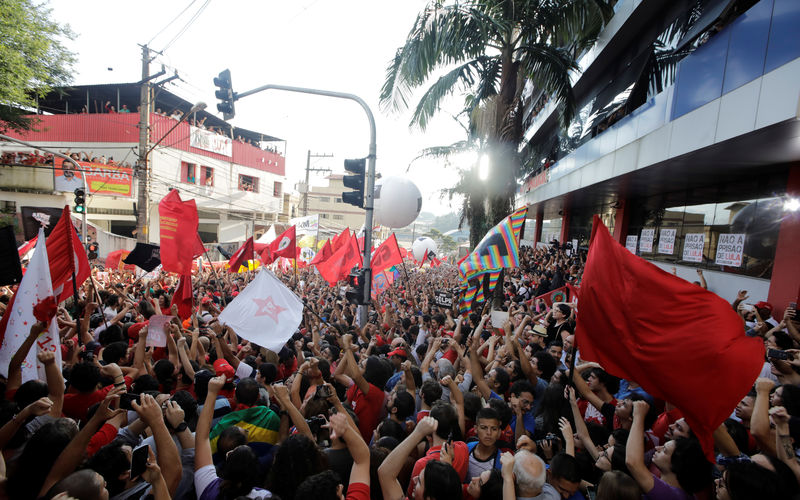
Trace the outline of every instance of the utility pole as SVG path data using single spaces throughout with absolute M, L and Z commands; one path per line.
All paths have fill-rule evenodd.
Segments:
M 144 45 L 142 49 L 142 76 L 140 89 L 139 152 L 137 164 L 138 181 L 137 214 L 137 241 L 147 243 L 149 242 L 149 194 L 148 179 L 149 175 L 148 162 L 148 151 L 150 112 L 150 79 L 149 70 L 150 56 L 148 46 Z
M 332 171 L 326 168 L 314 169 L 310 168 L 311 158 L 328 158 L 334 156 L 331 154 L 312 154 L 310 150 L 308 150 L 307 157 L 307 164 L 305 174 L 305 190 L 303 194 L 303 216 L 308 216 L 308 193 L 310 189 L 309 182 L 310 182 L 309 175 L 310 171 L 319 172 L 326 172 L 330 173 Z

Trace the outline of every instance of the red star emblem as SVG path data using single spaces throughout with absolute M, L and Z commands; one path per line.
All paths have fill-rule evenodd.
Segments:
M 286 310 L 286 308 L 281 307 L 274 303 L 272 296 L 265 299 L 257 298 L 252 299 L 259 309 L 255 314 L 255 316 L 268 316 L 276 323 L 278 323 L 278 315 L 282 312 Z

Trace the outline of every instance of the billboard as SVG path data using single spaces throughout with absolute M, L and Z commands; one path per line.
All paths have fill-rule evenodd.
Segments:
M 61 159 L 61 165 L 54 170 L 54 185 L 56 191 L 74 192 L 75 188 L 84 187 L 83 178 L 85 177 L 88 192 L 93 195 L 98 195 L 132 197 L 133 192 L 132 169 L 128 167 L 86 162 L 78 162 L 81 168 L 79 172 L 72 163 Z

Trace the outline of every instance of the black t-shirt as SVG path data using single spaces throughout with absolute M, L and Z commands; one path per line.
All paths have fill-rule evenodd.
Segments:
M 330 448 L 326 448 L 324 451 L 327 457 L 328 465 L 329 469 L 335 472 L 339 475 L 341 483 L 344 485 L 343 493 L 346 493 L 353 462 L 353 460 L 347 448 L 338 449 Z
M 574 333 L 574 327 L 571 321 L 565 321 L 560 325 L 556 325 L 556 320 L 551 318 L 547 326 L 547 344 L 555 340 L 561 340 L 561 333 L 566 331 L 570 334 Z

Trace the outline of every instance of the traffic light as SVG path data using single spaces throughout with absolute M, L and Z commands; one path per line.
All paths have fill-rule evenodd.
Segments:
M 81 214 L 85 213 L 86 209 L 85 204 L 85 192 L 84 188 L 76 188 L 74 191 L 74 201 L 75 205 L 74 210 L 75 213 Z
M 346 203 L 362 208 L 364 207 L 364 197 L 365 175 L 366 158 L 359 159 L 348 159 L 344 161 L 344 166 L 346 171 L 354 173 L 356 175 L 347 175 L 343 177 L 343 182 L 344 186 L 353 189 L 354 191 L 342 193 L 342 200 Z
M 215 96 L 221 101 L 217 105 L 217 110 L 222 113 L 224 120 L 231 120 L 235 115 L 235 110 L 234 106 L 235 96 L 233 91 L 230 70 L 226 69 L 220 73 L 218 77 L 214 78 L 213 83 L 220 89 L 215 92 Z
M 352 304 L 362 305 L 368 303 L 364 301 L 366 278 L 365 280 L 366 269 L 353 268 L 348 278 L 348 282 L 351 288 L 346 293 L 346 300 Z
M 87 256 L 89 260 L 93 260 L 98 258 L 99 246 L 100 245 L 96 242 L 92 242 L 87 245 Z

